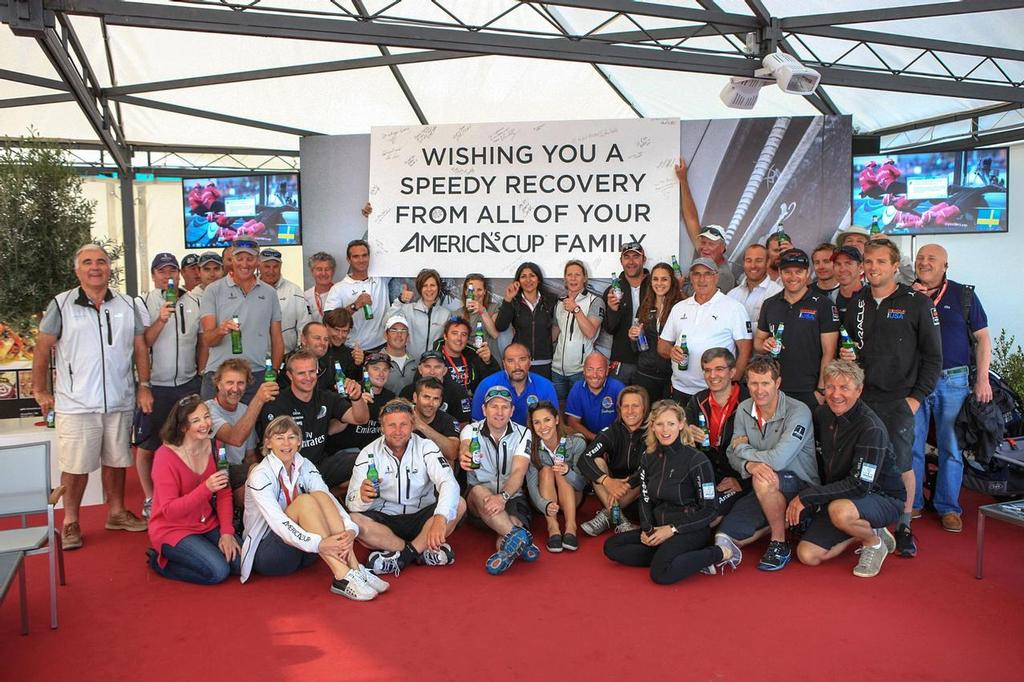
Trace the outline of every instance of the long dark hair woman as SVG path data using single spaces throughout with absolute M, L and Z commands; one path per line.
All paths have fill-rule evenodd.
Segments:
M 554 321 L 554 312 L 558 298 L 544 290 L 544 277 L 538 265 L 531 262 L 524 262 L 517 268 L 514 280 L 508 286 L 495 323 L 497 331 L 504 331 L 511 326 L 514 333 L 513 342 L 522 344 L 531 352 L 531 371 L 551 380 L 553 343 L 558 334 Z
M 544 515 L 549 537 L 546 549 L 556 553 L 564 550 L 575 551 L 578 547 L 576 510 L 581 501 L 587 480 L 579 473 L 576 463 L 586 448 L 586 441 L 577 434 L 569 433 L 561 421 L 558 406 L 548 401 L 541 401 L 530 407 L 528 420 L 531 436 L 530 445 L 531 467 L 527 475 L 527 485 L 533 501 L 539 512 Z M 565 532 L 561 533 L 557 517 L 560 511 L 563 515 Z
M 628 333 L 629 338 L 638 352 L 637 369 L 631 382 L 645 388 L 652 401 L 668 397 L 671 389 L 671 361 L 660 356 L 657 351 L 658 339 L 671 310 L 676 303 L 683 299 L 683 295 L 672 268 L 668 263 L 660 262 L 651 268 L 648 287 L 640 303 L 636 318 L 632 323 Z M 648 348 L 644 349 L 640 339 L 642 332 Z
M 658 584 L 672 584 L 700 571 L 714 573 L 728 564 L 735 568 L 741 556 L 711 542 L 710 523 L 719 515 L 713 467 L 705 455 L 694 448 L 682 407 L 670 399 L 654 403 L 647 421 L 647 450 L 641 459 L 640 529 L 615 535 L 605 542 L 604 553 L 612 560 L 629 566 L 648 567 L 651 579 Z
M 152 546 L 148 553 L 150 566 L 162 577 L 200 584 L 216 584 L 240 572 L 240 547 L 233 530 L 233 505 L 227 469 L 218 469 L 216 455 L 217 443 L 212 440 L 212 420 L 208 408 L 198 395 L 189 395 L 176 403 L 161 430 L 162 446 L 155 451 L 152 471 L 154 490 L 148 533 Z

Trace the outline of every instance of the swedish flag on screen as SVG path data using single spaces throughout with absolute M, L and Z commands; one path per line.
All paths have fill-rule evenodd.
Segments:
M 977 226 L 979 231 L 996 231 L 1000 230 L 1000 220 L 1003 209 L 999 208 L 978 208 Z
M 278 226 L 278 242 L 283 244 L 290 243 L 295 243 L 296 239 L 298 226 L 293 224 L 285 223 Z

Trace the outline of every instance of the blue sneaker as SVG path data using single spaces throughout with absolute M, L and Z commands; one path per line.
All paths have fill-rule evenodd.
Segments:
M 771 541 L 766 551 L 758 564 L 757 568 L 764 571 L 777 571 L 781 570 L 788 564 L 792 557 L 792 551 L 788 542 Z
M 540 555 L 540 550 L 537 545 L 531 542 L 523 551 L 521 558 L 527 562 L 532 562 L 537 560 Z
M 511 555 L 503 550 L 499 550 L 490 556 L 485 563 L 485 568 L 488 573 L 492 575 L 499 575 L 507 570 L 515 560 L 515 556 Z
M 519 526 L 514 526 L 502 539 L 499 551 L 504 552 L 509 555 L 514 559 L 520 557 L 532 543 L 532 536 L 526 529 Z

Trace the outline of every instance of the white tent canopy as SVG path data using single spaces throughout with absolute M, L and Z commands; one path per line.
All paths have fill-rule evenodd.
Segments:
M 699 118 L 837 113 L 851 115 L 858 134 L 883 134 L 883 147 L 901 148 L 980 135 L 976 142 L 1011 142 L 1024 128 L 1024 52 L 1015 49 L 1024 21 L 1024 2 L 990 0 L 932 3 L 927 0 L 713 0 L 629 3 L 623 0 L 564 0 L 560 2 L 520 2 L 516 0 L 266 0 L 228 1 L 0 0 L 1 15 L 13 29 L 0 31 L 0 134 L 14 138 L 33 130 L 41 137 L 97 144 L 103 140 L 86 113 L 93 106 L 118 137 L 134 148 L 297 152 L 301 135 L 363 133 L 373 125 L 633 117 Z M 748 112 L 725 108 L 717 96 L 730 75 L 750 74 L 760 63 L 742 51 L 747 33 L 764 49 L 781 48 L 822 72 L 822 85 L 813 99 L 789 95 L 774 87 L 764 88 L 756 108 Z M 62 50 L 85 85 L 79 92 L 59 64 Z M 131 165 L 149 165 L 136 156 Z

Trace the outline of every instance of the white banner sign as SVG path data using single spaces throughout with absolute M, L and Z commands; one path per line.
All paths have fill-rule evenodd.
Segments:
M 371 132 L 369 238 L 372 254 L 371 275 L 412 276 L 430 266 L 446 277 L 462 277 L 473 271 L 492 277 L 511 277 L 520 263 L 534 260 L 549 276 L 560 277 L 566 260 L 579 259 L 587 263 L 592 277 L 606 277 L 619 270 L 619 250 L 622 242 L 641 241 L 649 258 L 668 260 L 677 251 L 679 239 L 678 185 L 673 168 L 680 146 L 678 119 L 651 119 L 373 128 Z

